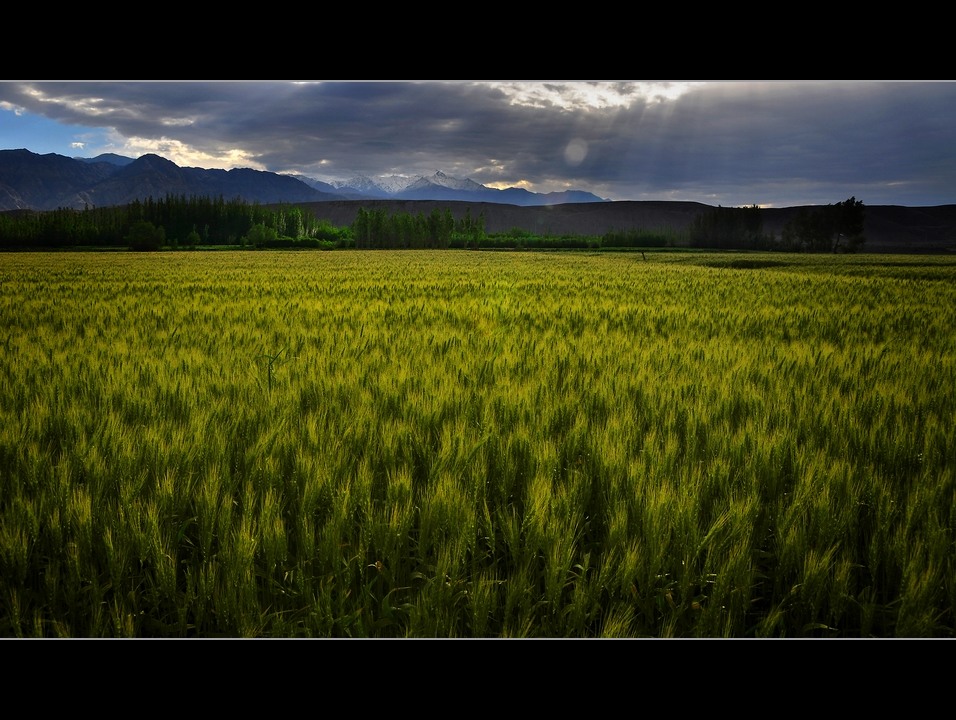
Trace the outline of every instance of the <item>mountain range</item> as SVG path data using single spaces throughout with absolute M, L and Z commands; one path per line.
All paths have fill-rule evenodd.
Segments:
M 686 231 L 700 214 L 713 208 L 697 202 L 651 201 L 608 201 L 586 191 L 540 194 L 517 188 L 499 190 L 437 172 L 429 177 L 356 177 L 346 181 L 327 183 L 310 178 L 246 169 L 223 170 L 182 167 L 153 153 L 134 158 L 109 153 L 92 158 L 71 158 L 56 154 L 39 154 L 22 149 L 0 151 L 0 211 L 75 209 L 116 206 L 151 197 L 158 199 L 171 195 L 218 197 L 256 202 L 266 206 L 293 203 L 336 226 L 350 225 L 360 208 L 382 208 L 389 212 L 430 213 L 434 208 L 450 209 L 457 220 L 467 213 L 484 219 L 488 233 L 520 228 L 538 234 L 600 235 L 610 231 L 647 230 Z M 866 206 L 864 229 L 868 252 L 956 252 L 956 204 L 933 207 Z M 762 209 L 763 231 L 779 236 L 801 207 Z
M 427 200 L 501 203 L 528 207 L 575 203 L 609 202 L 589 192 L 576 190 L 541 194 L 519 188 L 493 189 L 470 180 L 453 178 L 440 171 L 429 177 L 390 176 L 377 179 L 361 176 L 345 181 L 328 183 L 310 178 L 242 168 L 229 170 L 182 167 L 158 155 L 148 153 L 136 159 L 109 153 L 90 158 L 71 158 L 53 153 L 37 154 L 25 149 L 0 150 L 0 211 L 26 209 L 44 211 L 66 208 L 77 209 L 123 205 L 150 197 L 158 200 L 170 195 L 221 197 L 227 200 L 240 199 L 250 203 L 271 204 L 353 200 Z

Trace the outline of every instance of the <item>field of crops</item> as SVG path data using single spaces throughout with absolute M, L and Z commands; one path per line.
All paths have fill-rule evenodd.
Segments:
M 490 252 L 438 251 L 0 253 L 0 637 L 523 638 L 953 638 L 956 634 L 956 258 L 945 256 L 826 256 L 730 253 Z

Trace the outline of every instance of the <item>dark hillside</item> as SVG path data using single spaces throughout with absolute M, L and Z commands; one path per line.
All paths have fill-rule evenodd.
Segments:
M 490 233 L 504 232 L 516 228 L 542 235 L 600 235 L 613 230 L 681 230 L 687 227 L 696 215 L 711 208 L 701 203 L 656 201 L 638 202 L 625 201 L 594 203 L 573 203 L 544 206 L 520 206 L 496 203 L 479 203 L 460 201 L 432 201 L 357 200 L 353 201 L 335 201 L 300 204 L 303 209 L 307 209 L 320 219 L 325 219 L 335 226 L 351 225 L 359 209 L 363 207 L 369 210 L 383 208 L 390 214 L 403 212 L 415 215 L 421 213 L 427 216 L 435 209 L 449 208 L 457 221 L 469 212 L 474 219 L 484 214 L 486 231 Z
M 865 230 L 868 237 L 872 236 L 872 250 L 877 251 L 884 245 L 890 249 L 908 249 L 915 252 L 956 252 L 956 204 L 932 207 L 879 206 L 866 210 L 865 221 Z
M 612 231 L 643 230 L 664 230 L 681 231 L 689 228 L 698 214 L 715 209 L 711 206 L 694 202 L 644 201 L 622 201 L 598 203 L 580 203 L 530 207 L 490 203 L 443 201 L 354 200 L 304 203 L 299 206 L 336 226 L 350 226 L 361 206 L 370 210 L 381 207 L 391 214 L 402 212 L 416 215 L 420 212 L 427 216 L 435 209 L 449 208 L 457 221 L 467 213 L 476 218 L 484 214 L 486 231 L 490 233 L 504 232 L 516 228 L 542 235 L 600 235 Z M 931 207 L 865 206 L 865 251 L 915 253 L 956 252 L 956 204 Z M 785 226 L 801 207 L 762 209 L 764 232 L 779 238 Z

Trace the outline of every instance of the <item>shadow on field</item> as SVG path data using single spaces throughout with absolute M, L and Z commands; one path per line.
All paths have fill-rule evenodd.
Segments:
M 733 269 L 761 269 L 794 265 L 791 262 L 782 260 L 760 259 L 732 258 L 722 259 L 717 260 L 711 259 L 700 261 L 696 261 L 692 263 L 705 267 L 724 269 L 728 268 Z

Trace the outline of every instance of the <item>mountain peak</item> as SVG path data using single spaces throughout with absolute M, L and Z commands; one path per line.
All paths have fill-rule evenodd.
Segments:
M 0 210 L 17 209 L 51 210 L 60 207 L 103 207 L 125 204 L 150 197 L 157 199 L 170 195 L 240 198 L 248 202 L 273 203 L 376 199 L 488 202 L 524 206 L 552 205 L 564 203 L 606 202 L 597 196 L 584 192 L 540 194 L 517 188 L 497 190 L 468 179 L 458 179 L 438 169 L 431 177 L 395 175 L 377 177 L 357 176 L 348 181 L 326 182 L 245 168 L 228 171 L 179 166 L 156 153 L 147 153 L 134 160 L 109 153 L 92 158 L 71 158 L 54 154 L 39 155 L 23 149 L 0 151 L 0 187 L 6 191 L 0 199 Z
M 549 205 L 572 203 L 607 202 L 608 201 L 585 191 L 565 191 L 557 193 L 536 193 L 520 188 L 509 188 L 502 190 L 487 187 L 469 178 L 463 179 L 456 178 L 439 169 L 432 176 L 417 176 L 395 175 L 372 177 L 361 175 L 345 181 L 330 181 L 330 185 L 351 197 L 357 196 L 378 199 L 426 200 L 443 200 L 488 202 L 526 206 Z

